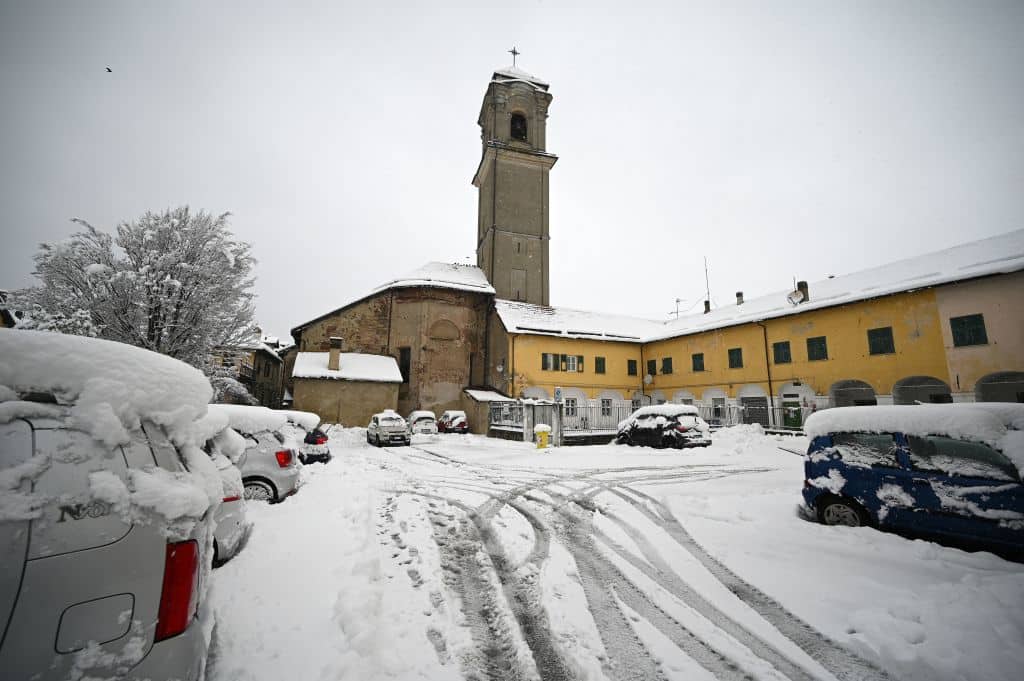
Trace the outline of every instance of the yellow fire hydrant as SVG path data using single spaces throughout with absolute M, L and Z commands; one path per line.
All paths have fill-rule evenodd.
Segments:
M 537 449 L 546 449 L 549 445 L 549 441 L 551 430 L 550 426 L 543 424 L 539 424 L 533 429 L 536 437 L 536 445 Z

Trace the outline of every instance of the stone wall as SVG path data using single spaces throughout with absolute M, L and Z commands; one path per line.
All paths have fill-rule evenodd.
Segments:
M 387 409 L 396 409 L 398 401 L 398 384 L 322 379 L 311 379 L 295 378 L 294 383 L 294 409 L 318 414 L 324 423 L 339 423 L 347 427 L 365 427 L 373 415 Z

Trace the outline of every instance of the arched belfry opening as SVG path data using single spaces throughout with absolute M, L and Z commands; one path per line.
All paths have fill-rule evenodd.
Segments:
M 511 115 L 510 130 L 510 137 L 516 140 L 527 141 L 528 139 L 527 128 L 527 120 L 524 114 L 520 113 L 514 113 Z

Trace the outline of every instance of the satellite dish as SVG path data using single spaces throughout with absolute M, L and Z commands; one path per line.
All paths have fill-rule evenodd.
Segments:
M 653 381 L 653 376 L 649 374 L 646 374 L 643 379 L 644 384 L 647 385 L 651 384 Z
M 787 295 L 786 299 L 791 305 L 795 306 L 804 301 L 804 296 L 803 292 L 797 289 Z

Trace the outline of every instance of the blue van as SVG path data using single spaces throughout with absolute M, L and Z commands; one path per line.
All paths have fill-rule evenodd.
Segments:
M 1006 405 L 1002 411 L 965 405 L 918 405 L 910 406 L 852 407 L 823 410 L 809 417 L 805 429 L 812 439 L 806 456 L 803 495 L 805 513 L 825 524 L 851 526 L 868 525 L 915 535 L 943 538 L 1015 553 L 1024 552 L 1024 487 L 1018 466 L 1024 459 L 1024 431 L 1015 429 L 1024 417 L 1024 405 Z

